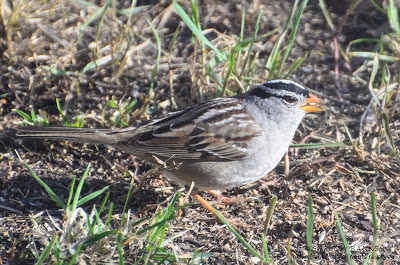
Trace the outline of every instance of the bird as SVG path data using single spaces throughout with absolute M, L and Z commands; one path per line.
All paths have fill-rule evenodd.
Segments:
M 47 139 L 63 141 L 70 141 L 105 145 L 160 166 L 162 174 L 183 186 L 188 187 L 192 197 L 199 201 L 204 207 L 218 217 L 213 207 L 199 195 L 198 191 L 207 191 L 224 190 L 254 182 L 264 177 L 276 167 L 288 149 L 298 127 L 307 112 L 318 112 L 324 110 L 319 98 L 309 93 L 307 88 L 295 81 L 280 79 L 265 82 L 253 88 L 242 94 L 234 96 L 215 98 L 181 110 L 165 114 L 150 120 L 138 126 L 115 130 L 111 129 L 64 127 L 47 127 L 27 126 L 16 128 L 15 136 L 20 138 Z M 232 202 L 228 197 L 224 200 Z M 220 195 L 216 195 L 223 201 Z
M 183 186 L 190 187 L 194 182 L 194 191 L 225 190 L 257 181 L 265 176 L 276 167 L 286 152 L 300 123 L 307 112 L 318 112 L 323 110 L 320 99 L 310 93 L 306 87 L 294 81 L 279 79 L 265 82 L 239 95 L 216 98 L 191 106 L 185 109 L 165 114 L 147 121 L 139 126 L 116 130 L 112 129 L 60 127 L 22 126 L 17 128 L 15 135 L 19 138 L 29 138 L 79 142 L 105 145 L 126 153 L 134 155 L 141 159 L 160 166 L 162 174 Z

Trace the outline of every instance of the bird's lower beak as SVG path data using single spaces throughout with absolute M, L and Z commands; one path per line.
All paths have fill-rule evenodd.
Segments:
M 309 96 L 306 100 L 306 104 L 300 107 L 302 109 L 305 111 L 310 112 L 317 112 L 325 110 L 319 106 L 321 106 L 321 104 L 319 104 L 321 100 L 317 97 L 311 94 L 309 94 Z

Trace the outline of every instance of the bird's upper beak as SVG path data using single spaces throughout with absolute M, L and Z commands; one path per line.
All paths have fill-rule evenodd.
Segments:
M 306 100 L 306 104 L 300 107 L 302 109 L 305 111 L 310 112 L 317 112 L 325 110 L 319 106 L 321 106 L 321 104 L 319 104 L 321 100 L 317 97 L 311 94 L 309 94 L 309 96 Z

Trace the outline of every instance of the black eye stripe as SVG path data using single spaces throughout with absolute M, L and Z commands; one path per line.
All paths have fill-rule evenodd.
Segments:
M 251 95 L 258 97 L 262 99 L 268 98 L 272 96 L 277 96 L 270 93 L 259 87 L 257 87 L 255 88 L 251 91 L 248 93 Z

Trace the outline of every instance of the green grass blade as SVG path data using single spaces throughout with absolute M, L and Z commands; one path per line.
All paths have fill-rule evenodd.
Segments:
M 338 231 L 340 237 L 342 241 L 345 248 L 346 258 L 347 262 L 349 265 L 353 265 L 354 264 L 353 262 L 351 253 L 350 248 L 348 244 L 347 240 L 342 229 L 341 223 L 338 215 L 336 211 L 335 212 L 336 220 L 336 224 Z
M 296 12 L 293 19 L 292 20 L 292 29 L 290 34 L 289 37 L 287 46 L 285 47 L 285 51 L 280 61 L 280 66 L 281 64 L 280 70 L 278 74 L 281 75 L 281 70 L 285 64 L 287 58 L 289 54 L 294 43 L 295 37 L 296 36 L 298 27 L 300 23 L 300 19 L 306 5 L 307 5 L 308 1 L 309 0 L 303 0 L 300 4 L 296 10 Z
M 351 57 L 358 57 L 367 59 L 371 59 L 375 58 L 375 56 L 377 57 L 379 61 L 384 62 L 394 62 L 399 61 L 400 58 L 388 55 L 381 54 L 377 54 L 373 52 L 366 52 L 360 51 L 362 52 L 355 51 L 351 51 L 353 52 L 348 52 L 348 56 Z
M 111 235 L 115 235 L 116 234 L 118 230 L 117 229 L 114 229 L 100 233 L 89 236 L 83 241 L 81 245 L 82 247 L 86 247 L 87 246 L 95 243 L 106 237 Z
M 299 68 L 303 61 L 308 55 L 308 53 L 305 53 L 304 55 L 300 57 L 295 59 L 289 66 L 289 67 L 281 72 L 281 76 L 282 75 L 284 79 L 288 78 L 293 72 Z
M 194 250 L 192 257 L 192 259 L 190 263 L 187 264 L 189 265 L 191 265 L 196 264 L 194 263 L 195 261 L 195 257 L 196 257 L 198 253 L 198 249 L 197 246 Z M 197 264 L 201 264 L 197 262 L 195 263 Z
M 370 0 L 370 2 L 380 13 L 385 14 L 386 14 L 385 10 L 373 0 Z
M 266 38 L 278 33 L 279 31 L 279 29 L 274 29 L 262 35 L 257 35 L 255 39 L 253 41 L 253 37 L 249 37 L 242 40 L 237 43 L 236 46 L 238 49 L 242 49 L 248 46 L 253 42 L 254 45 L 254 42 L 259 41 Z M 256 24 L 255 28 L 258 32 L 258 28 L 256 28 L 260 26 Z M 254 36 L 255 36 L 254 32 L 253 35 Z
M 169 203 L 164 212 L 164 213 L 159 220 L 159 225 L 154 228 L 156 228 L 149 240 L 150 242 L 154 243 L 158 241 L 158 244 L 157 246 L 159 249 L 164 239 L 167 226 L 167 223 L 171 220 L 175 219 L 175 208 L 174 206 L 178 199 L 180 195 L 180 191 L 179 193 L 178 191 Z
M 256 23 L 254 32 L 250 42 L 250 46 L 247 52 L 247 54 L 244 62 L 240 73 L 239 76 L 242 76 L 247 65 L 250 57 L 253 46 L 254 43 L 257 37 L 258 32 L 260 24 L 261 18 L 261 10 L 260 10 L 258 15 Z M 242 36 L 240 41 L 242 42 Z
M 264 225 L 264 232 L 266 236 L 268 234 L 268 230 L 270 222 L 271 219 L 277 202 L 277 197 L 275 196 L 271 198 L 268 209 L 267 210 L 266 219 Z
M 191 0 L 191 8 L 192 18 L 193 22 L 197 28 L 201 31 L 201 27 L 200 22 L 198 8 L 197 1 L 195 0 Z
M 281 43 L 282 41 L 283 43 L 283 37 L 282 35 L 282 39 L 278 39 L 278 41 L 275 45 L 268 59 L 266 68 L 269 70 L 267 80 L 271 80 L 276 78 L 276 70 L 278 67 L 280 59 L 281 53 L 281 51 L 279 50 Z
M 182 8 L 177 2 L 176 0 L 173 0 L 173 5 L 175 9 L 178 14 L 193 33 L 199 40 L 201 42 L 208 47 L 217 54 L 218 58 L 222 61 L 226 61 L 227 57 L 222 53 L 206 38 L 189 17 Z
M 292 265 L 297 264 L 294 261 L 294 259 L 291 254 L 292 253 L 291 248 L 292 239 L 291 238 L 288 240 L 287 241 L 286 256 L 288 261 L 288 265 Z
M 326 20 L 330 29 L 333 31 L 335 30 L 335 27 L 331 19 L 327 8 L 324 0 L 319 0 L 319 5 Z
M 234 65 L 236 53 L 235 49 L 233 49 L 230 54 L 229 56 L 228 65 L 228 69 L 227 69 L 223 83 L 222 92 L 220 96 L 224 96 L 225 92 L 226 92 L 226 88 L 228 84 L 228 82 L 231 76 Z
M 115 55 L 109 55 L 102 57 L 85 65 L 81 72 L 81 73 L 85 74 L 86 73 L 90 70 L 97 68 L 97 67 L 105 65 L 112 61 L 115 57 Z
M 389 0 L 389 4 L 387 8 L 387 13 L 388 19 L 392 28 L 394 29 L 396 33 L 398 38 L 400 38 L 400 26 L 398 14 L 398 11 L 394 0 Z
M 244 33 L 245 21 L 246 18 L 245 13 L 245 7 L 243 4 L 242 8 L 242 12 L 241 25 L 240 32 L 239 41 L 242 42 L 244 37 Z
M 123 113 L 123 115 L 129 114 L 133 109 L 136 105 L 138 101 L 136 100 L 132 100 L 126 107 Z M 153 82 L 152 80 L 153 84 L 152 86 L 154 87 L 154 79 Z M 155 77 L 154 78 L 155 80 Z
M 132 227 L 138 226 L 146 221 L 150 219 L 151 218 L 147 216 L 147 217 L 142 218 L 137 221 L 133 221 L 131 224 Z
M 99 17 L 99 21 L 97 26 L 96 37 L 96 41 L 100 40 L 99 39 L 101 27 L 102 24 L 106 13 L 111 4 L 111 0 L 107 0 L 101 10 Z
M 31 117 L 32 116 L 30 116 L 24 112 L 20 110 L 14 110 L 14 112 L 15 112 L 23 118 L 23 120 L 27 121 L 28 123 L 32 123 L 33 125 L 33 121 Z
M 33 109 L 31 111 L 32 122 L 33 120 L 35 127 L 37 124 L 37 118 L 35 113 Z
M 116 14 L 119 15 L 131 15 L 137 14 L 143 11 L 143 10 L 151 7 L 151 5 L 144 5 L 142 6 L 132 6 L 129 8 L 118 10 L 117 10 Z
M 53 248 L 53 254 L 56 258 L 56 263 L 54 264 L 58 265 L 62 265 L 62 263 L 60 253 L 60 246 L 57 241 Z
M 306 239 L 307 256 L 308 262 L 311 260 L 312 250 L 312 245 L 313 227 L 314 223 L 313 222 L 313 209 L 312 198 L 310 194 L 308 194 L 307 220 Z
M 71 256 L 71 260 L 68 263 L 68 265 L 73 265 L 77 257 L 81 250 L 82 246 L 83 245 L 78 245 L 72 257 Z
M 53 234 L 52 238 L 49 243 L 45 248 L 39 257 L 39 258 L 35 264 L 37 265 L 41 265 L 48 256 L 52 248 L 55 243 L 57 238 L 57 234 Z
M 175 219 L 175 218 L 173 215 L 172 217 L 166 218 L 147 227 L 137 232 L 137 235 L 140 235 L 146 233 L 148 231 L 153 229 L 154 228 L 158 228 L 164 225 L 168 222 Z
M 67 206 L 69 206 L 71 202 L 74 192 L 74 189 L 76 180 L 76 176 L 74 176 L 72 180 L 70 185 L 68 198 L 67 202 Z
M 58 98 L 56 98 L 56 104 L 58 111 L 60 114 L 63 120 L 66 127 L 68 127 L 68 120 L 64 113 L 61 109 L 61 108 Z
M 118 257 L 118 261 L 119 265 L 123 265 L 123 251 L 122 234 L 120 230 L 117 235 L 117 245 Z
M 175 44 L 178 34 L 180 27 L 179 25 L 178 25 L 175 31 L 170 44 L 170 48 L 168 56 L 168 64 L 170 72 L 173 68 L 172 63 L 172 56 L 175 49 L 176 49 Z M 175 97 L 175 90 L 173 89 L 171 84 L 170 95 L 170 99 L 174 107 L 175 106 L 177 109 L 177 105 Z
M 367 42 L 367 43 L 371 42 L 374 43 L 378 43 L 378 44 L 382 43 L 382 40 L 380 39 L 364 38 L 358 38 L 360 39 L 351 40 L 353 41 L 349 42 L 349 46 L 351 45 Z
M 88 26 L 99 18 L 101 15 L 103 11 L 103 9 L 97 6 L 96 7 L 98 8 L 92 16 L 84 23 L 79 28 L 78 32 L 79 36 L 78 38 L 80 39 L 80 37 L 81 37 Z M 106 5 L 112 1 L 108 0 L 107 0 Z
M 103 225 L 102 220 L 98 211 L 95 207 L 95 205 L 93 205 L 93 210 L 95 215 L 94 218 L 94 223 L 95 227 L 94 228 L 94 233 L 92 234 L 96 233 L 100 233 L 103 229 Z
M 270 264 L 271 263 L 269 255 L 268 248 L 266 240 L 265 235 L 263 232 L 261 235 L 262 239 L 262 243 L 264 252 L 265 260 L 266 260 L 265 262 L 266 264 Z
M 98 212 L 99 210 L 99 214 L 101 214 L 108 199 L 110 194 L 111 193 L 107 192 L 102 202 L 99 207 Z
M 22 162 L 24 167 L 28 170 L 28 171 L 43 188 L 45 188 L 45 189 L 49 196 L 53 201 L 57 203 L 58 206 L 65 210 L 66 208 L 66 206 L 61 200 L 51 189 L 47 184 L 43 182 L 29 166 L 24 162 Z
M 122 216 L 120 224 L 122 226 L 124 224 L 125 220 L 126 210 L 128 206 L 130 199 L 130 198 L 132 195 L 132 191 L 134 183 L 133 180 L 134 180 L 133 177 L 132 177 L 128 191 L 128 194 L 125 201 L 122 213 Z
M 87 225 L 89 231 L 89 235 L 93 235 L 95 234 L 94 229 L 94 221 L 92 224 L 91 219 L 89 214 L 87 214 L 85 215 L 86 219 Z
M 281 54 L 280 48 L 283 42 L 283 40 L 289 28 L 291 19 L 292 19 L 293 13 L 296 8 L 297 8 L 298 2 L 300 0 L 295 0 L 292 7 L 291 12 L 286 20 L 285 24 L 280 32 L 278 39 L 275 44 L 267 61 L 266 66 L 266 67 L 269 71 L 267 79 L 270 80 L 274 78 L 275 76 L 275 70 L 276 70 L 279 63 L 280 57 L 280 52 Z
M 72 203 L 71 208 L 70 210 L 73 212 L 75 211 L 78 205 L 79 199 L 84 182 L 87 176 L 91 166 L 91 164 L 89 163 L 75 191 L 74 198 Z
M 78 207 L 82 205 L 88 201 L 89 201 L 99 196 L 100 195 L 110 187 L 108 186 L 104 187 L 103 189 L 93 192 L 90 194 L 82 198 L 78 201 L 77 206 Z
M 242 243 L 247 250 L 253 255 L 259 258 L 262 262 L 266 262 L 267 261 L 266 258 L 259 253 L 246 241 L 243 239 L 227 220 L 213 207 L 211 206 L 214 212 L 221 222 L 223 222 L 231 232 L 238 240 L 238 241 Z
M 111 202 L 109 209 L 106 221 L 105 226 L 108 226 L 110 223 L 112 216 L 114 204 L 112 203 Z
M 363 265 L 368 265 L 371 257 L 372 255 L 372 250 L 370 250 L 369 253 L 368 253 L 366 258 L 365 259 L 363 263 Z

